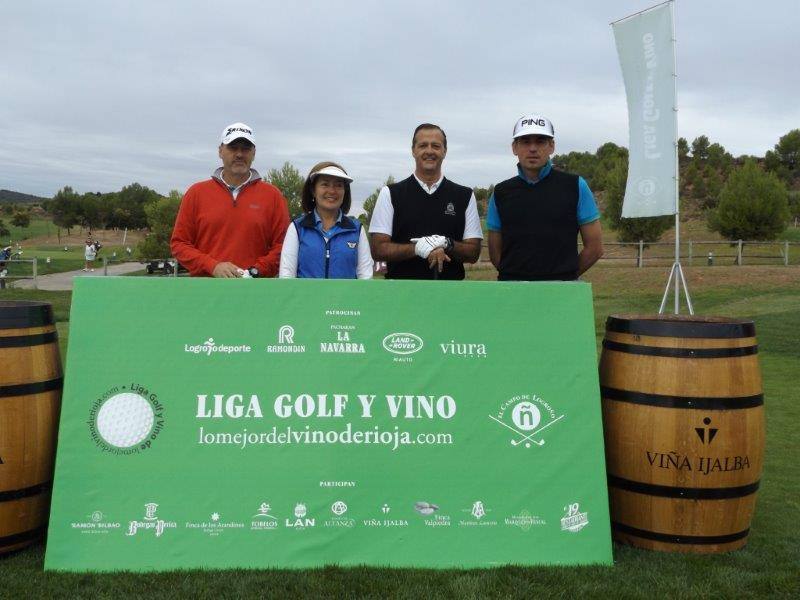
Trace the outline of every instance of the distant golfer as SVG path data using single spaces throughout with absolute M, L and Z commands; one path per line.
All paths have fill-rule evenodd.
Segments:
M 85 244 L 85 266 L 82 271 L 94 271 L 94 262 L 96 258 L 97 254 L 97 249 L 91 237 L 87 237 Z
M 282 244 L 289 222 L 287 203 L 277 188 L 263 181 L 257 171 L 251 167 L 256 151 L 253 129 L 242 123 L 235 123 L 222 130 L 218 152 L 223 165 L 215 171 L 210 179 L 192 185 L 183 196 L 170 242 L 172 254 L 194 276 L 209 276 L 225 278 L 234 278 L 248 275 L 252 277 L 274 277 L 278 272 Z
M 549 120 L 539 115 L 526 115 L 518 120 L 513 131 L 512 151 L 518 160 L 516 176 L 497 184 L 489 201 L 487 224 L 490 259 L 498 271 L 498 280 L 574 280 L 589 269 L 603 254 L 602 235 L 599 212 L 591 191 L 582 177 L 554 169 L 550 158 L 554 151 L 554 128 Z M 577 247 L 578 233 L 583 241 L 583 249 L 578 254 Z
M 386 277 L 390 279 L 465 279 L 464 263 L 475 263 L 480 255 L 482 233 L 475 196 L 470 188 L 456 184 L 443 176 L 441 167 L 447 152 L 447 140 L 444 131 L 437 125 L 425 123 L 417 127 L 412 138 L 412 153 L 416 167 L 414 173 L 403 181 L 384 187 L 380 190 L 369 228 L 373 259 L 387 262 Z

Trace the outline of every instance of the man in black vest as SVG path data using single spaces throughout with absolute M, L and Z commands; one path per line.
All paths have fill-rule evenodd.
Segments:
M 551 121 L 538 115 L 526 115 L 518 120 L 513 131 L 512 153 L 519 159 L 517 176 L 497 184 L 489 201 L 487 224 L 490 259 L 498 271 L 498 279 L 531 281 L 552 280 L 574 280 L 591 267 L 603 254 L 602 235 L 599 212 L 590 189 L 582 177 L 553 169 L 550 157 L 554 151 L 554 130 Z M 578 254 L 577 247 L 578 232 L 583 242 L 583 249 Z
M 482 234 L 476 201 L 471 189 L 457 184 L 443 177 L 441 167 L 448 147 L 445 132 L 436 125 L 425 123 L 417 127 L 412 138 L 412 152 L 416 165 L 415 172 L 407 179 L 384 187 L 380 190 L 369 228 L 373 260 L 387 262 L 387 279 L 441 279 L 460 280 L 465 278 L 463 263 L 475 263 L 480 253 Z

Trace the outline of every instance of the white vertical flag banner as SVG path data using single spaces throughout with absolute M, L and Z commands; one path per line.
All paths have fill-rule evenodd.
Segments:
M 629 119 L 629 168 L 622 213 L 623 218 L 647 217 L 677 213 L 676 183 L 677 171 L 676 125 L 675 58 L 673 47 L 673 20 L 672 1 L 612 24 L 626 91 Z

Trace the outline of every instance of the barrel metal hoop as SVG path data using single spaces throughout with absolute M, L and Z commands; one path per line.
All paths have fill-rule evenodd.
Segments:
M 54 324 L 52 305 L 43 303 L 32 303 L 28 305 L 21 305 L 9 302 L 0 303 L 0 329 L 15 329 L 41 326 Z
M 50 491 L 52 487 L 52 481 L 49 481 L 33 486 L 16 490 L 0 491 L 0 502 L 12 501 L 39 495 Z
M 29 347 L 47 344 L 55 342 L 59 339 L 56 331 L 46 333 L 29 335 L 18 336 L 0 337 L 0 348 L 23 347 Z
M 715 358 L 744 357 L 758 353 L 758 345 L 742 347 L 722 348 L 680 348 L 660 347 L 626 344 L 609 340 L 603 340 L 603 347 L 606 349 L 631 354 L 678 358 L 710 359 Z
M 36 528 L 7 536 L 3 537 L 0 537 L 0 548 L 34 540 L 43 536 L 46 532 L 47 526 L 45 525 Z
M 724 544 L 734 542 L 746 538 L 749 533 L 749 528 L 742 531 L 726 535 L 712 536 L 696 536 L 668 534 L 635 528 L 625 524 L 611 521 L 612 530 L 632 535 L 637 537 L 654 541 L 676 544 L 697 545 L 709 545 Z
M 663 395 L 639 392 L 601 386 L 601 395 L 603 399 L 618 401 L 641 405 L 646 405 L 666 408 L 708 410 L 731 410 L 755 408 L 764 405 L 764 394 L 736 397 L 696 397 Z
M 752 321 L 735 323 L 721 322 L 688 321 L 660 319 L 626 319 L 609 316 L 606 322 L 606 330 L 619 333 L 652 336 L 663 337 L 698 338 L 729 339 L 755 337 L 755 326 Z
M 609 486 L 627 491 L 658 497 L 687 499 L 692 500 L 716 500 L 740 498 L 754 494 L 759 489 L 760 480 L 744 486 L 711 488 L 688 488 L 653 484 L 631 480 L 608 474 L 608 482 Z
M 63 376 L 58 378 L 42 381 L 19 384 L 0 386 L 0 398 L 7 397 L 23 396 L 41 393 L 61 389 L 63 382 Z

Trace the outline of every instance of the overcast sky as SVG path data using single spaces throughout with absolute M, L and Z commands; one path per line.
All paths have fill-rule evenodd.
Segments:
M 304 174 L 320 160 L 339 160 L 354 178 L 354 204 L 359 203 L 390 174 L 402 179 L 413 170 L 409 141 L 415 125 L 427 120 L 442 125 L 450 141 L 444 174 L 461 184 L 486 186 L 511 176 L 515 162 L 509 148 L 512 125 L 525 112 L 538 112 L 554 120 L 557 152 L 593 150 L 606 141 L 628 145 L 627 111 L 623 84 L 610 22 L 655 4 L 652 0 L 556 1 L 543 2 L 427 1 L 214 2 L 161 0 L 48 2 L 31 0 L 3 3 L 0 36 L 0 188 L 46 196 L 69 184 L 78 191 L 115 191 L 134 181 L 166 193 L 207 177 L 218 163 L 217 148 L 223 126 L 241 120 L 254 128 L 258 145 L 254 166 L 263 174 L 289 160 Z M 800 126 L 799 5 L 798 0 L 677 0 L 679 134 L 690 140 L 704 133 L 734 154 L 764 154 L 783 134 Z

